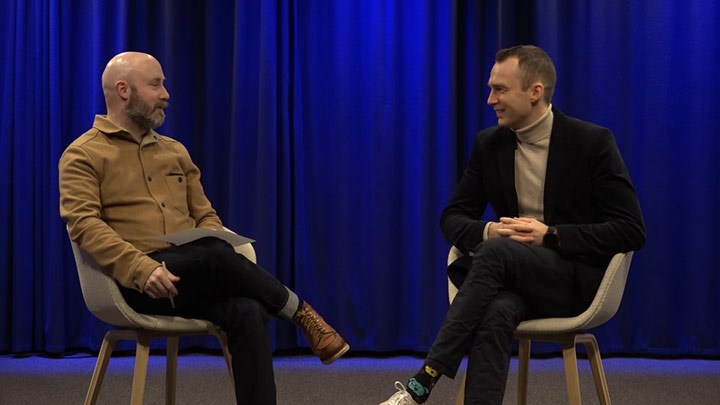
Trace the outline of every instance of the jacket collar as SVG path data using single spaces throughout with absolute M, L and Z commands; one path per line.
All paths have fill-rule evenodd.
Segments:
M 568 121 L 566 116 L 554 107 L 553 108 L 554 119 L 551 134 L 545 182 L 543 209 L 543 216 L 546 222 L 550 221 L 553 217 L 558 189 L 563 181 L 569 148 L 570 148 L 569 142 L 571 135 L 567 130 Z
M 128 132 L 108 119 L 106 115 L 96 115 L 94 120 L 93 127 L 110 137 L 116 137 L 132 141 L 137 143 L 134 137 Z M 142 139 L 141 145 L 157 142 L 160 136 L 154 129 L 150 129 Z

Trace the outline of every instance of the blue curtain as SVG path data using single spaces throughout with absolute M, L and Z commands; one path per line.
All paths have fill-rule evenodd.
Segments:
M 719 86 L 720 48 L 716 39 L 720 8 L 715 2 L 550 0 L 470 1 L 174 1 L 8 0 L 0 3 L 0 168 L 0 301 L 0 353 L 46 352 L 63 354 L 74 350 L 96 350 L 108 326 L 94 319 L 84 307 L 64 225 L 58 216 L 57 161 L 65 147 L 92 124 L 94 114 L 105 112 L 99 77 L 109 57 L 126 49 L 153 53 L 164 66 L 171 98 L 166 124 L 158 131 L 184 141 L 202 171 L 206 191 L 228 227 L 256 239 L 259 262 L 316 307 L 360 352 L 427 351 L 448 306 L 444 265 L 448 246 L 439 236 L 438 217 L 462 172 L 476 131 L 495 123 L 486 100 L 486 80 L 497 48 L 529 42 L 544 47 L 556 62 L 559 78 L 554 104 L 568 114 L 612 128 L 639 194 L 648 229 L 648 244 L 635 256 L 623 304 L 616 318 L 596 331 L 606 354 L 720 356 L 720 330 L 714 316 L 720 305 L 718 213 L 718 137 L 720 126 L 713 95 Z M 273 342 L 277 350 L 305 347 L 295 328 L 280 322 L 273 324 Z M 193 340 L 184 344 L 213 347 L 209 340 Z

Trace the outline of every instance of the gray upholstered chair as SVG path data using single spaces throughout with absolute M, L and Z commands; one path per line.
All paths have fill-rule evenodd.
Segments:
M 231 384 L 234 384 L 231 365 L 231 360 L 225 333 L 210 321 L 170 316 L 154 316 L 137 313 L 129 307 L 123 298 L 117 285 L 113 279 L 102 271 L 90 255 L 80 248 L 76 243 L 71 241 L 83 295 L 86 304 L 91 313 L 101 320 L 118 328 L 107 332 L 103 340 L 86 398 L 85 404 L 94 404 L 97 400 L 106 369 L 115 343 L 120 340 L 131 340 L 136 342 L 136 351 L 131 400 L 131 404 L 142 404 L 147 370 L 150 340 L 156 338 L 167 338 L 166 371 L 166 404 L 175 404 L 177 360 L 179 337 L 193 335 L 213 335 L 219 340 L 228 369 Z M 256 254 L 250 243 L 235 247 L 237 251 L 256 263 Z
M 583 344 L 588 354 L 595 383 L 597 394 L 601 404 L 610 404 L 610 398 L 598 344 L 593 334 L 583 331 L 601 325 L 613 317 L 618 310 L 624 291 L 633 252 L 615 254 L 609 264 L 595 297 L 587 310 L 575 317 L 534 319 L 521 322 L 514 333 L 519 342 L 518 359 L 518 385 L 517 402 L 522 405 L 526 404 L 530 344 L 532 340 L 559 343 L 562 348 L 565 370 L 566 382 L 570 405 L 581 405 L 579 378 L 577 366 L 576 344 Z M 448 254 L 448 265 L 463 254 L 453 246 Z M 451 303 L 458 291 L 448 278 L 448 287 L 449 299 Z M 465 381 L 464 376 L 456 404 L 463 404 Z

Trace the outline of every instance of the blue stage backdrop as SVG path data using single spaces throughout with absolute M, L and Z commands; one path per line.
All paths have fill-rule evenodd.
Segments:
M 713 1 L 435 1 L 352 0 L 348 1 L 176 1 L 6 0 L 0 4 L 0 172 L 0 353 L 95 351 L 108 326 L 94 319 L 84 307 L 65 229 L 58 215 L 57 161 L 65 147 L 92 124 L 94 114 L 105 113 L 99 78 L 107 59 L 126 49 L 153 53 L 164 66 L 171 98 L 166 124 L 158 130 L 185 143 L 203 172 L 204 187 L 228 227 L 256 239 L 259 262 L 321 311 L 345 336 L 355 350 L 379 353 L 428 350 L 447 307 L 445 261 L 449 246 L 440 237 L 438 218 L 464 167 L 476 131 L 493 124 L 485 83 L 497 48 L 530 42 L 546 49 L 556 62 L 559 80 L 554 104 L 566 113 L 613 129 L 639 194 L 648 229 L 648 244 L 635 257 L 623 303 L 617 317 L 597 331 L 604 352 L 637 355 L 720 355 L 718 312 L 720 308 L 718 159 L 720 126 L 715 95 L 720 87 L 720 46 L 717 40 L 720 5 Z M 306 344 L 288 324 L 274 323 L 273 334 L 275 349 L 299 349 Z M 184 345 L 212 347 L 209 340 L 194 340 Z

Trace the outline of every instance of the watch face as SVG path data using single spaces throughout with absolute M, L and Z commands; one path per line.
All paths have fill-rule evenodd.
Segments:
M 543 237 L 543 244 L 548 247 L 552 248 L 556 248 L 559 244 L 559 240 L 554 227 L 550 227 L 547 232 Z

